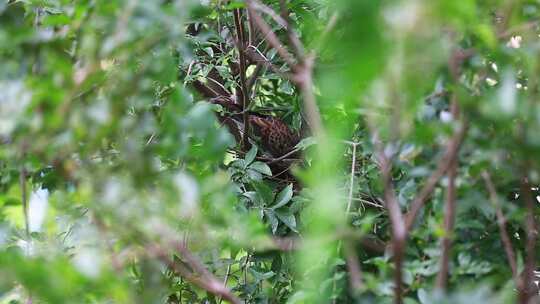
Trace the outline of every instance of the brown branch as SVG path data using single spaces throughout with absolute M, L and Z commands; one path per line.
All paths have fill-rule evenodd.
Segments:
M 25 233 L 27 245 L 27 248 L 29 248 L 30 238 L 29 218 L 28 201 L 27 189 L 26 184 L 27 174 L 26 170 L 23 165 L 20 170 L 19 178 L 19 182 L 21 193 L 21 202 L 22 204 L 25 229 Z
M 526 31 L 534 29 L 538 27 L 539 25 L 539 21 L 535 20 L 534 21 L 530 21 L 516 26 L 509 29 L 503 32 L 497 34 L 497 38 L 499 39 L 503 39 L 508 38 L 523 31 Z
M 247 0 L 246 2 L 248 10 L 253 19 L 254 22 L 264 35 L 264 39 L 273 47 L 284 61 L 292 67 L 294 67 L 296 64 L 292 56 L 284 47 L 269 25 L 264 20 L 255 10 L 255 5 L 253 0 Z
M 283 16 L 278 15 L 273 9 L 257 0 L 253 0 L 252 2 L 253 4 L 253 8 L 269 16 L 278 24 L 283 28 L 286 28 L 287 24 L 286 19 L 283 18 Z
M 351 207 L 353 199 L 354 180 L 355 176 L 356 162 L 356 151 L 357 145 L 360 143 L 353 142 L 352 145 L 352 157 L 351 162 L 352 162 L 351 166 L 350 179 L 350 184 L 349 188 L 348 201 L 346 211 L 347 216 L 350 212 Z
M 303 58 L 304 56 L 304 49 L 301 42 L 298 37 L 294 32 L 290 22 L 289 11 L 288 13 L 286 2 L 285 0 L 280 0 L 280 4 L 281 16 L 285 23 L 285 27 L 287 31 L 287 35 L 289 42 L 292 46 L 295 53 L 298 57 L 299 58 Z
M 362 279 L 362 275 L 360 265 L 358 261 L 358 257 L 353 247 L 349 242 L 344 242 L 344 252 L 347 264 L 348 271 L 350 280 L 350 286 L 352 291 L 358 290 L 363 287 Z
M 436 170 L 430 176 L 411 204 L 411 209 L 405 216 L 406 228 L 409 232 L 418 213 L 432 193 L 435 187 L 450 166 L 453 160 L 457 155 L 468 128 L 468 123 L 464 120 L 458 130 L 450 140 L 447 146 L 445 153 L 438 163 Z
M 385 154 L 385 150 L 376 133 L 375 132 L 374 141 L 376 149 L 376 154 L 379 161 L 379 166 L 381 171 L 384 188 L 384 196 L 386 208 L 388 209 L 392 230 L 392 238 L 391 242 L 393 253 L 395 269 L 394 276 L 394 285 L 395 290 L 394 295 L 394 302 L 397 304 L 401 304 L 403 301 L 402 296 L 403 290 L 402 271 L 404 251 L 406 244 L 407 231 L 403 216 L 398 202 L 392 182 L 392 177 L 391 173 L 392 169 L 392 164 L 389 157 Z
M 292 76 L 285 72 L 280 70 L 280 69 L 271 63 L 255 46 L 251 45 L 249 45 L 245 52 L 246 56 L 250 61 L 255 62 L 258 64 L 262 64 L 265 67 L 269 68 L 274 72 L 279 75 L 287 79 L 291 79 L 293 77 Z
M 456 207 L 456 188 L 455 183 L 457 172 L 457 159 L 453 158 L 447 173 L 448 178 L 448 182 L 446 202 L 444 208 L 444 229 L 445 233 L 441 243 L 442 251 L 439 271 L 436 280 L 436 287 L 445 291 L 446 288 L 448 276 L 452 233 L 454 226 Z
M 174 247 L 182 256 L 188 266 L 198 273 L 195 273 L 182 264 L 174 260 L 167 249 L 155 244 L 147 247 L 147 252 L 154 256 L 158 257 L 165 264 L 191 283 L 200 287 L 208 292 L 218 296 L 234 304 L 240 304 L 243 302 L 238 298 L 227 288 L 212 274 L 202 264 L 187 248 L 184 242 L 174 242 Z
M 241 102 L 243 114 L 242 114 L 244 129 L 244 134 L 242 142 L 243 149 L 247 151 L 249 148 L 249 141 L 247 140 L 249 132 L 248 114 L 246 110 L 248 109 L 249 105 L 248 93 L 247 89 L 246 80 L 246 60 L 245 55 L 246 39 L 244 31 L 244 27 L 242 21 L 242 13 L 241 9 L 235 9 L 234 14 L 234 19 L 237 35 L 237 47 L 239 55 L 240 72 L 240 90 L 238 90 L 238 98 Z
M 496 211 L 497 221 L 499 228 L 500 235 L 504 248 L 507 257 L 512 273 L 516 286 L 519 286 L 518 281 L 518 272 L 517 267 L 516 258 L 511 241 L 506 228 L 506 219 L 498 202 L 497 193 L 490 176 L 487 171 L 483 171 L 482 176 L 489 194 L 490 201 Z
M 452 159 L 447 173 L 448 179 L 447 195 L 444 210 L 444 226 L 445 234 L 442 241 L 442 249 L 440 270 L 436 279 L 436 286 L 445 291 L 449 272 L 449 266 L 451 247 L 452 235 L 454 227 L 456 208 L 456 181 L 458 164 L 457 153 Z M 459 115 L 459 108 L 456 94 L 453 94 L 451 98 L 451 112 L 454 118 L 457 119 Z M 457 75 L 455 75 L 454 80 L 457 81 Z
M 320 113 L 316 102 L 316 98 L 313 89 L 313 69 L 315 57 L 314 52 L 306 57 L 298 67 L 293 79 L 294 81 L 300 89 L 303 97 L 303 104 L 307 123 L 312 132 L 317 136 L 324 136 L 324 130 Z
M 522 179 L 521 188 L 521 194 L 526 205 L 527 213 L 525 222 L 526 238 L 526 243 L 525 250 L 526 256 L 524 270 L 518 287 L 520 304 L 528 304 L 535 293 L 534 275 L 535 265 L 535 245 L 538 232 L 537 229 L 534 217 L 535 207 L 535 203 L 531 191 L 531 187 L 526 176 Z

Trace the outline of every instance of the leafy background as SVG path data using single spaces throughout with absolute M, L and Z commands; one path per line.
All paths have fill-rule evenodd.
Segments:
M 206 1 L 184 0 L 169 1 L 15 0 L 0 3 L 0 303 L 389 303 L 536 303 L 532 274 L 538 259 L 536 243 L 538 207 L 540 110 L 538 99 L 540 2 L 519 0 L 349 1 Z M 290 167 L 290 179 L 277 178 L 259 141 L 246 148 L 218 119 L 223 110 L 197 89 L 197 82 L 209 86 L 218 73 L 225 91 L 237 94 L 241 88 L 240 58 L 234 17 L 238 13 L 264 63 L 249 62 L 245 76 L 255 76 L 249 96 L 250 110 L 277 116 L 306 138 L 297 146 L 303 156 Z M 258 15 L 293 58 L 287 61 L 254 20 Z M 318 118 L 305 110 L 311 105 L 320 113 L 321 126 L 308 125 Z M 415 201 L 420 201 L 418 212 L 407 227 Z M 298 80 L 297 75 L 313 77 L 313 83 Z M 303 49 L 296 51 L 294 37 Z

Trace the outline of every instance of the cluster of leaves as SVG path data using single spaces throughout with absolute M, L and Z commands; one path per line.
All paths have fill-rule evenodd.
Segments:
M 516 285 L 504 247 L 513 246 L 519 273 L 537 249 L 527 250 L 526 241 L 532 237 L 528 219 L 536 219 L 538 211 L 526 209 L 522 183 L 540 184 L 540 142 L 534 130 L 540 129 L 538 94 L 540 5 L 533 1 L 442 1 L 274 1 L 93 1 L 40 0 L 0 2 L 0 270 L 0 303 L 220 303 L 224 301 L 257 303 L 387 303 L 394 300 L 409 303 L 508 303 L 517 300 Z M 240 96 L 241 82 L 235 16 L 237 12 L 249 33 L 250 44 L 264 64 L 251 60 L 245 76 L 254 76 L 249 110 L 280 118 L 295 130 L 306 130 L 305 95 L 294 80 L 295 70 L 259 30 L 252 13 L 259 14 L 280 41 L 302 40 L 304 54 L 314 54 L 313 89 L 324 130 L 298 143 L 304 159 L 287 170 L 296 180 L 283 180 L 272 166 L 276 164 L 254 140 L 245 151 L 195 85 L 201 83 L 216 91 Z M 445 157 L 445 148 L 461 125 L 469 125 L 456 159 L 457 174 L 438 179 L 408 235 L 401 268 L 402 294 L 396 296 L 396 255 L 391 246 L 395 237 L 387 193 L 391 190 L 404 214 Z M 452 239 L 447 284 L 437 283 L 443 254 L 442 239 Z M 447 231 L 448 213 L 445 208 L 451 180 L 457 186 L 454 228 Z M 389 181 L 385 181 L 378 144 L 392 163 Z M 492 177 L 500 210 L 491 200 L 484 181 L 486 173 Z M 510 244 L 503 243 L 496 211 L 503 213 Z M 257 8 L 248 14 L 249 2 Z

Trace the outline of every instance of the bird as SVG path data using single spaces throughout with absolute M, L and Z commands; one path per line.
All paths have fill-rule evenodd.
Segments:
M 256 132 L 260 135 L 263 148 L 267 150 L 275 157 L 280 157 L 293 150 L 299 141 L 299 136 L 288 127 L 288 125 L 278 118 L 270 116 L 265 116 L 249 115 L 248 120 L 251 126 L 253 126 Z
M 250 129 L 254 131 L 255 135 L 259 136 L 261 140 L 261 144 L 264 150 L 270 153 L 273 157 L 278 158 L 292 151 L 299 141 L 301 137 L 278 117 L 257 113 L 252 111 L 248 111 L 247 119 Z M 240 105 L 234 102 L 232 98 L 225 96 L 217 96 L 219 97 L 209 99 L 211 103 L 220 105 L 228 112 L 221 115 L 235 120 L 237 124 L 243 123 L 243 113 Z M 230 131 L 235 135 L 241 127 Z M 230 129 L 232 126 L 229 119 L 227 125 Z

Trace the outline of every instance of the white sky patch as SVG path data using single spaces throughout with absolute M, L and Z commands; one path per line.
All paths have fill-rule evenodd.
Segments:
M 188 215 L 192 214 L 195 210 L 197 206 L 198 197 L 199 195 L 198 190 L 198 186 L 195 180 L 191 177 L 183 173 L 180 173 L 175 176 L 174 181 L 176 185 L 180 192 L 182 206 L 185 213 L 184 215 Z
M 101 254 L 97 249 L 89 248 L 81 248 L 76 253 L 73 258 L 73 262 L 74 266 L 78 269 L 78 271 L 87 276 L 91 278 L 97 278 L 100 273 L 103 260 Z
M 44 189 L 39 189 L 32 192 L 30 198 L 28 209 L 29 230 L 32 232 L 37 232 L 41 231 L 42 225 L 45 219 L 48 207 L 48 202 L 49 194 L 48 190 Z
M 0 81 L 0 135 L 8 136 L 15 129 L 18 119 L 24 112 L 31 100 L 31 92 L 24 84 L 22 80 L 13 80 L 11 81 Z
M 517 105 L 516 86 L 515 88 L 516 83 L 515 78 L 510 71 L 506 71 L 502 80 L 498 98 L 501 110 L 508 114 L 512 114 L 515 112 Z

